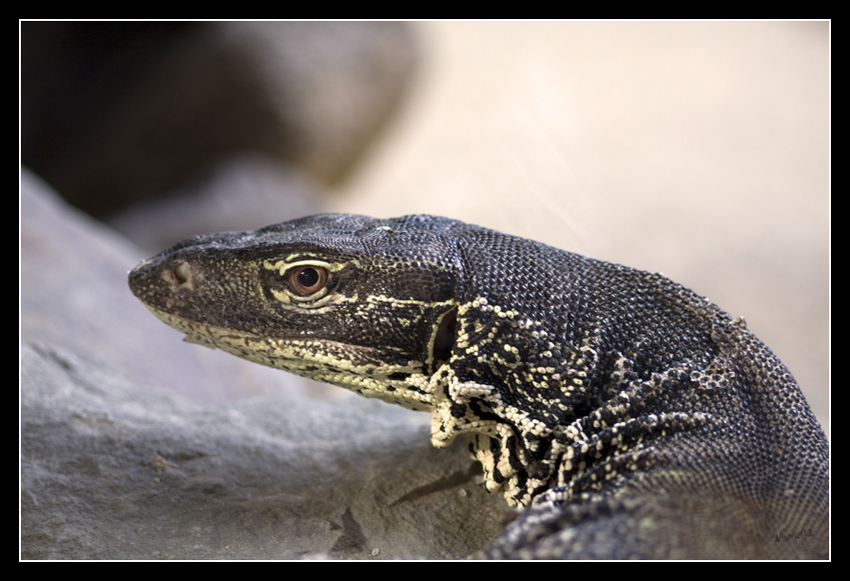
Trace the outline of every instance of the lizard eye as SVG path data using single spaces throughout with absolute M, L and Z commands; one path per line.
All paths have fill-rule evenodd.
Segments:
M 287 274 L 287 280 L 292 289 L 301 295 L 310 295 L 322 289 L 328 281 L 328 271 L 324 268 L 320 266 L 310 265 L 302 265 L 291 269 Z

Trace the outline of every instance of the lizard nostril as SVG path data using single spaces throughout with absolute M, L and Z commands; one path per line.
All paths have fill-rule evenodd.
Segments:
M 192 276 L 192 270 L 189 264 L 183 261 L 179 261 L 173 266 L 172 271 L 179 284 L 186 284 L 191 280 Z

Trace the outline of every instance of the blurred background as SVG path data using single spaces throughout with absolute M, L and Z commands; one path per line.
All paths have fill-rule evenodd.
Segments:
M 518 22 L 128 23 L 22 22 L 21 27 L 21 163 L 73 207 L 116 230 L 137 246 L 140 260 L 189 235 L 213 231 L 250 229 L 316 212 L 350 212 L 385 217 L 414 213 L 446 215 L 597 258 L 662 273 L 706 296 L 748 325 L 792 370 L 828 432 L 829 357 L 830 22 Z M 50 266 L 30 273 L 34 237 L 51 235 L 24 215 L 22 296 L 24 332 L 61 337 L 55 317 L 44 315 L 60 292 L 36 302 L 37 276 L 57 277 L 56 285 L 70 284 Z M 38 331 L 28 323 L 36 310 Z

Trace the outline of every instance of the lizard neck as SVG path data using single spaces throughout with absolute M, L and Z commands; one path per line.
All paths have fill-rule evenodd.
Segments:
M 471 454 L 483 467 L 486 488 L 492 492 L 501 491 L 510 505 L 528 506 L 542 493 L 555 490 L 561 500 L 586 491 L 601 490 L 612 480 L 657 462 L 651 448 L 654 441 L 705 425 L 711 418 L 705 414 L 665 412 L 677 408 L 670 401 L 698 388 L 691 380 L 693 370 L 687 363 L 640 380 L 632 361 L 618 353 L 606 355 L 600 363 L 599 347 L 590 338 L 577 347 L 557 346 L 563 359 L 559 374 L 550 369 L 520 364 L 529 360 L 529 352 L 507 340 L 499 323 L 482 326 L 482 311 L 489 312 L 487 300 L 479 299 L 458 308 L 457 339 L 451 358 L 433 373 L 426 388 L 432 405 L 431 441 L 437 447 L 446 447 L 460 434 L 468 440 Z M 494 319 L 506 327 L 527 326 L 527 334 L 545 335 L 544 329 L 534 330 L 534 322 L 521 320 L 517 314 L 507 311 Z M 491 352 L 484 366 L 480 355 L 487 349 L 487 336 L 500 344 L 502 349 Z M 496 382 L 486 372 L 500 376 Z M 507 389 L 515 382 L 517 391 Z M 549 352 L 534 355 L 545 358 Z

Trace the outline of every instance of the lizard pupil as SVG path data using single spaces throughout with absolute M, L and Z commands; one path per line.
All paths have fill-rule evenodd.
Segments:
M 298 273 L 298 281 L 300 285 L 304 287 L 309 288 L 316 284 L 319 280 L 319 276 L 318 272 L 314 269 L 310 268 L 305 268 Z
M 327 274 L 325 270 L 319 267 L 305 266 L 295 270 L 290 279 L 290 283 L 297 292 L 305 294 L 313 293 L 321 289 L 324 285 L 327 279 Z

